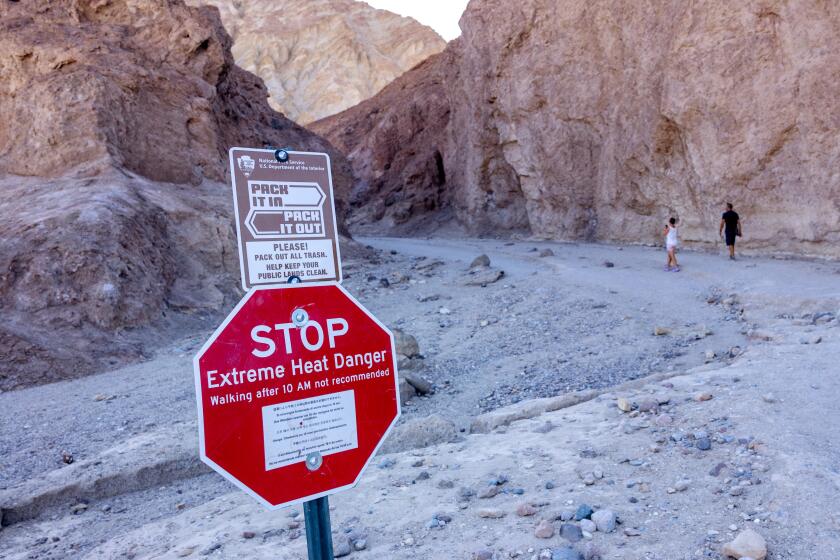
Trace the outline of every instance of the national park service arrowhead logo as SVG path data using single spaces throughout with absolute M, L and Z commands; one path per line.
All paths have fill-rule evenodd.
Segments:
M 249 155 L 244 155 L 237 158 L 237 163 L 239 168 L 244 174 L 247 179 L 254 170 L 255 168 L 255 161 Z

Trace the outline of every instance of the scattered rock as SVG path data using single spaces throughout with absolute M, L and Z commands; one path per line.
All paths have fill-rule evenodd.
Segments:
M 345 539 L 339 539 L 334 545 L 334 556 L 337 558 L 347 556 L 351 554 L 352 550 L 349 540 Z
M 594 533 L 597 529 L 597 525 L 593 521 L 589 519 L 584 519 L 580 521 L 580 527 L 582 531 L 590 533 Z
M 674 488 L 677 492 L 681 492 L 685 491 L 689 488 L 690 484 L 690 481 L 685 479 L 681 479 L 683 480 L 679 480 L 675 483 Z
M 406 274 L 402 272 L 396 271 L 391 273 L 389 279 L 391 284 L 395 285 L 403 283 L 410 282 L 410 277 Z
M 400 329 L 392 328 L 395 340 L 396 353 L 410 358 L 420 355 L 420 350 L 419 345 L 415 337 L 407 333 Z
M 553 250 L 547 248 L 542 250 L 541 250 L 538 255 L 541 258 L 555 256 Z
M 216 542 L 201 550 L 199 555 L 207 556 L 213 553 L 218 550 L 222 547 L 221 543 Z
M 654 336 L 661 336 L 668 335 L 671 333 L 671 329 L 667 327 L 659 326 L 655 326 L 653 332 Z
M 74 456 L 70 453 L 66 451 L 65 451 L 63 452 L 62 453 L 62 462 L 69 465 L 73 463 L 74 461 Z
M 553 550 L 551 556 L 551 560 L 585 560 L 582 554 L 573 547 L 568 546 L 559 548 Z
M 711 449 L 711 441 L 708 437 L 704 437 L 696 440 L 695 444 L 696 448 L 702 451 L 706 451 Z
M 712 335 L 713 331 L 704 325 L 699 325 L 692 335 L 695 340 L 700 340 Z
M 485 254 L 483 254 L 478 256 L 472 261 L 470 265 L 470 269 L 481 267 L 489 267 L 491 263 L 490 258 Z
M 657 400 L 648 398 L 641 400 L 638 404 L 638 410 L 641 412 L 652 412 L 658 410 L 659 404 Z
M 588 542 L 583 545 L 582 549 L 582 553 L 585 560 L 601 560 L 602 556 L 602 553 L 598 545 L 592 542 Z
M 516 514 L 521 517 L 526 517 L 535 515 L 538 511 L 536 507 L 529 503 L 523 503 L 518 506 L 517 505 Z
M 457 500 L 460 502 L 464 502 L 468 501 L 475 496 L 475 491 L 470 488 L 466 487 L 461 487 L 457 492 Z
M 632 406 L 631 402 L 627 399 L 619 396 L 616 403 L 618 408 L 623 412 L 628 412 L 632 410 Z
M 591 517 L 593 513 L 593 509 L 587 504 L 580 504 L 574 514 L 574 518 L 577 522 L 583 519 L 587 519 Z
M 474 552 L 472 556 L 472 560 L 492 560 L 494 556 L 494 552 L 487 550 L 481 550 Z
M 381 453 L 393 453 L 426 447 L 442 443 L 449 443 L 459 440 L 459 434 L 456 425 L 438 414 L 432 414 L 428 416 L 413 418 L 395 427 L 390 435 L 383 444 L 381 449 Z
M 242 536 L 245 539 L 253 539 L 256 535 L 256 533 L 252 531 L 243 531 Z
M 617 515 L 612 510 L 606 509 L 605 509 L 594 512 L 591 516 L 591 518 L 600 532 L 609 533 L 615 531 L 617 520 Z
M 408 382 L 404 377 L 405 376 L 400 376 L 399 380 L 400 402 L 404 405 L 412 398 L 417 395 L 415 388 L 411 385 Z
M 768 331 L 757 329 L 752 329 L 747 332 L 747 336 L 751 339 L 761 341 L 769 342 L 775 340 L 775 335 Z
M 670 415 L 663 413 L 656 417 L 655 422 L 658 426 L 668 426 L 673 423 L 673 419 Z
M 616 265 L 614 263 L 608 260 L 606 261 L 604 261 L 603 265 L 607 268 L 612 268 Z
M 703 402 L 711 400 L 714 396 L 710 393 L 706 392 L 702 392 L 695 395 L 694 400 L 698 402 Z
M 499 509 L 495 508 L 481 508 L 477 510 L 477 515 L 482 518 L 487 518 L 496 519 L 501 518 L 505 516 L 505 512 Z
M 771 404 L 777 402 L 777 400 L 774 394 L 772 393 L 767 393 L 762 396 L 762 400 L 767 403 Z
M 737 535 L 734 540 L 724 545 L 722 549 L 723 556 L 739 559 L 745 557 L 753 558 L 755 560 L 764 560 L 767 555 L 767 548 L 765 539 L 759 534 L 751 529 L 746 529 Z
M 583 537 L 581 528 L 577 525 L 570 523 L 562 523 L 560 530 L 560 536 L 565 539 L 572 543 L 579 542 Z
M 726 464 L 721 462 L 714 466 L 709 472 L 710 475 L 715 477 L 719 476 L 722 471 L 726 468 Z
M 400 373 L 400 377 L 405 379 L 416 391 L 419 395 L 426 395 L 432 393 L 433 387 L 431 383 L 420 376 L 410 372 L 404 371 Z
M 477 492 L 477 497 L 480 499 L 488 499 L 498 495 L 499 491 L 499 486 L 495 485 L 490 485 L 483 488 Z
M 534 532 L 535 537 L 543 539 L 547 539 L 553 537 L 555 532 L 554 525 L 550 521 L 546 520 L 541 520 L 537 525 Z
M 504 277 L 504 271 L 500 270 L 483 267 L 481 268 L 472 269 L 462 277 L 461 284 L 465 286 L 485 286 L 489 284 L 494 283 Z
M 72 514 L 76 515 L 80 514 L 84 512 L 88 509 L 88 505 L 84 503 L 78 503 L 71 506 L 70 511 Z

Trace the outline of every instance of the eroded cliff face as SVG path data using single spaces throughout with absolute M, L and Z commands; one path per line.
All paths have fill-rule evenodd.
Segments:
M 791 3 L 780 0 L 690 3 L 668 0 L 646 2 L 599 0 L 586 2 L 533 0 L 512 4 L 494 0 L 472 0 L 461 21 L 464 37 L 446 50 L 453 59 L 441 88 L 451 113 L 436 142 L 446 164 L 443 189 L 427 177 L 425 191 L 442 190 L 445 203 L 472 232 L 489 233 L 529 226 L 535 235 L 558 238 L 648 242 L 656 240 L 667 217 L 680 217 L 685 242 L 711 245 L 717 241 L 717 227 L 724 202 L 731 201 L 743 218 L 746 248 L 840 257 L 840 100 L 834 92 L 840 80 L 840 56 L 833 43 L 840 29 L 840 6 L 818 0 Z M 348 126 L 380 130 L 384 118 L 364 105 L 314 126 L 331 138 Z M 404 87 L 402 99 L 387 101 L 408 111 L 423 100 L 418 88 Z M 383 168 L 359 163 L 354 144 L 348 150 L 354 167 L 366 181 Z M 421 84 L 425 78 L 415 69 L 403 81 Z M 418 144 L 404 143 L 398 152 L 416 152 Z M 364 138 L 365 144 L 387 144 L 391 140 Z M 386 213 L 380 227 L 392 227 L 395 221 Z M 360 125 L 371 118 L 381 124 Z
M 353 172 L 357 178 L 348 201 L 353 210 L 348 213 L 348 223 L 360 227 L 386 219 L 393 225 L 400 225 L 417 215 L 440 210 L 448 205 L 448 195 L 444 190 L 447 181 L 444 157 L 450 110 L 445 81 L 455 59 L 452 48 L 431 57 L 386 87 L 381 94 L 337 116 L 313 123 L 311 128 L 332 141 L 337 148 L 345 153 L 353 163 Z
M 426 58 L 443 50 L 446 42 L 431 29 L 412 19 L 374 8 L 363 2 L 355 0 L 299 0 L 283 2 L 267 2 L 263 0 L 190 0 L 191 4 L 210 4 L 219 8 L 224 23 L 234 40 L 233 53 L 237 64 L 263 78 L 271 95 L 269 101 L 273 107 L 297 122 L 306 123 L 337 113 L 372 96 L 394 79 Z
M 182 337 L 188 325 L 222 312 L 238 297 L 238 265 L 229 188 L 225 182 L 227 151 L 231 145 L 261 146 L 268 144 L 332 152 L 333 174 L 339 194 L 350 189 L 350 171 L 345 159 L 325 141 L 269 109 L 262 80 L 233 65 L 229 40 L 214 9 L 186 7 L 183 3 L 164 0 L 62 0 L 14 2 L 0 1 L 0 330 L 0 390 L 82 374 L 144 356 L 153 343 Z

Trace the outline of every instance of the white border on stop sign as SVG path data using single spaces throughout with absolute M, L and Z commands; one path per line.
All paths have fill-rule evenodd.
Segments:
M 358 483 L 382 445 L 390 434 L 401 414 L 401 404 L 399 394 L 399 384 L 394 334 L 390 329 L 380 321 L 376 317 L 339 283 L 334 282 L 319 282 L 266 286 L 255 286 L 249 290 L 212 334 L 193 358 L 194 377 L 198 415 L 200 460 L 230 482 L 251 496 L 268 509 L 277 510 L 354 488 Z M 389 335 L 393 360 L 395 397 L 397 408 L 395 416 L 359 473 L 352 483 L 323 492 L 276 505 L 271 504 L 206 456 L 202 398 L 201 375 L 199 361 L 201 357 L 224 330 L 240 310 L 255 293 L 262 290 L 311 288 L 323 286 L 335 286 Z
M 229 171 L 231 175 L 231 184 L 237 236 L 237 244 L 240 266 L 240 279 L 242 288 L 247 292 L 250 288 L 247 287 L 245 267 L 245 260 L 242 237 L 234 168 L 234 160 L 233 156 L 234 150 L 244 150 L 271 153 L 273 157 L 276 150 L 243 147 L 239 146 L 229 148 Z M 331 159 L 328 153 L 322 152 L 308 152 L 284 150 L 289 154 L 306 154 L 321 155 L 326 156 L 329 185 L 327 185 L 331 206 L 335 237 L 334 242 L 336 270 L 336 278 L 335 282 L 340 284 L 343 280 L 343 272 L 341 260 L 339 236 L 339 227 L 336 215 L 336 204 L 331 167 Z M 280 284 L 262 284 L 259 286 L 275 287 Z M 315 285 L 323 282 L 309 282 L 308 285 Z

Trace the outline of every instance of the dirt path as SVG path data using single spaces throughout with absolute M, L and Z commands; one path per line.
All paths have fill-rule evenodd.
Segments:
M 727 380 L 715 413 L 735 418 L 740 432 L 773 442 L 774 470 L 754 507 L 778 506 L 772 531 L 778 543 L 797 551 L 832 550 L 837 523 L 831 497 L 838 487 L 835 398 L 840 391 L 836 374 L 838 292 L 840 264 L 751 258 L 732 263 L 715 255 L 684 253 L 684 271 L 676 274 L 661 271 L 661 252 L 650 248 L 477 240 L 364 239 L 384 253 L 376 262 L 350 268 L 346 286 L 382 319 L 415 335 L 425 356 L 414 371 L 436 383 L 434 396 L 414 399 L 404 412 L 407 420 L 438 412 L 464 429 L 477 414 L 522 401 L 595 387 L 608 387 L 656 372 L 680 373 L 708 362 L 705 370 L 726 372 L 738 367 L 742 382 Z M 204 335 L 183 338 L 152 361 L 80 380 L 0 394 L 0 494 L 18 488 L 23 482 L 63 473 L 62 451 L 72 452 L 78 465 L 89 465 L 96 478 L 107 450 L 156 433 L 190 432 L 195 415 L 190 358 Z M 188 464 L 144 490 L 127 493 L 114 490 L 45 508 L 37 518 L 2 529 L 0 543 L 16 558 L 56 558 L 83 554 L 121 532 L 143 530 L 104 548 L 93 557 L 114 557 L 102 550 L 125 552 L 129 539 L 143 558 L 141 542 L 157 534 L 156 523 L 185 522 L 204 514 L 209 531 L 230 510 L 216 503 L 240 503 L 248 520 L 264 519 L 252 505 L 228 494 L 230 487 L 216 475 L 198 476 Z M 469 558 L 481 538 L 473 535 L 460 545 L 448 537 L 423 539 L 425 548 L 376 548 L 382 558 L 438 558 L 448 546 L 454 558 Z M 385 491 L 414 471 L 374 472 L 369 486 L 337 500 L 358 512 L 379 493 L 408 496 L 407 490 Z M 457 454 L 508 439 L 497 433 L 489 441 L 470 435 L 463 445 L 420 452 L 435 469 L 466 468 Z M 483 287 L 466 285 L 468 264 L 479 254 L 488 255 L 492 269 L 504 269 L 504 277 Z M 404 538 L 383 521 L 395 512 L 375 507 L 366 526 L 382 533 L 380 545 Z M 574 465 L 562 456 L 565 440 L 542 438 L 559 453 L 536 477 L 558 479 L 568 476 L 558 464 Z M 151 447 L 137 455 L 137 469 L 175 449 L 192 457 L 188 446 Z M 825 544 L 808 548 L 789 534 L 809 530 L 803 521 L 821 511 L 820 521 L 810 531 Z M 399 525 L 412 533 L 435 534 L 424 528 L 425 504 Z M 479 454 L 484 466 L 515 471 L 523 466 Z M 585 422 L 590 404 L 564 412 L 570 423 Z M 230 536 L 227 556 L 264 557 L 248 548 L 236 549 Z M 609 428 L 598 445 L 626 447 Z M 478 464 L 460 477 L 466 485 L 484 476 Z M 657 468 L 673 476 L 680 465 L 656 458 Z M 69 507 L 82 500 L 90 506 L 81 515 L 69 515 Z M 700 407 L 691 430 L 709 424 Z M 611 422 L 622 424 L 617 412 L 602 401 Z M 772 392 L 784 406 L 772 406 L 761 398 Z M 730 348 L 750 349 L 731 364 Z M 694 506 L 705 509 L 711 498 L 704 494 Z M 538 257 L 540 249 L 551 248 L 555 256 Z M 487 539 L 500 548 L 499 536 Z M 654 327 L 669 332 L 655 337 Z M 709 383 L 696 376 L 690 383 Z M 501 523 L 502 532 L 516 528 Z M 534 540 L 527 530 L 520 538 Z

